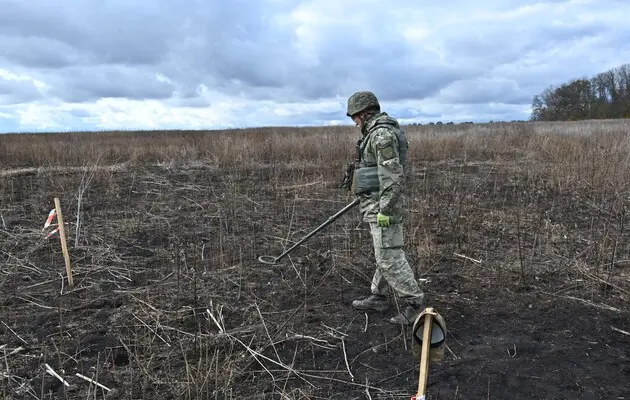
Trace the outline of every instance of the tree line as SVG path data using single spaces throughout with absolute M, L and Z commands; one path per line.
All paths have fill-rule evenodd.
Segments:
M 550 86 L 540 94 L 534 96 L 532 103 L 532 113 L 530 119 L 534 121 L 567 121 L 591 119 L 607 119 L 630 118 L 630 64 L 625 64 L 598 74 L 590 79 L 585 78 L 573 79 L 558 86 Z

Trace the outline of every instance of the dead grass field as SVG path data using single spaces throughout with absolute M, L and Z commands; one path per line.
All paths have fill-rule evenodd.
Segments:
M 364 314 L 351 309 L 350 301 L 366 293 L 373 268 L 370 237 L 355 209 L 298 248 L 277 267 L 258 263 L 258 255 L 278 255 L 348 203 L 353 198 L 337 187 L 359 133 L 352 127 L 276 128 L 194 132 L 113 132 L 0 135 L 0 399 L 408 399 L 417 388 L 418 367 L 411 354 L 410 329 L 389 325 L 388 314 Z M 628 229 L 630 197 L 630 120 L 559 123 L 516 123 L 409 127 L 411 173 L 407 194 L 406 250 L 430 302 L 445 318 L 449 329 L 445 360 L 432 365 L 429 377 L 429 399 L 629 399 L 630 353 L 630 250 Z M 64 207 L 75 285 L 68 288 L 58 236 L 47 238 L 42 228 L 56 196 Z M 70 384 L 66 386 L 46 372 L 46 363 Z M 105 386 L 109 391 L 77 377 L 77 372 Z

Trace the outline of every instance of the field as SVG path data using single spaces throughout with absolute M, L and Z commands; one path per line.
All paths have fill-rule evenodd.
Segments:
M 0 142 L 0 393 L 1 399 L 409 399 L 417 388 L 418 364 L 411 353 L 410 329 L 388 324 L 390 313 L 362 313 L 351 308 L 351 301 L 367 293 L 374 266 L 369 231 L 354 208 L 274 266 L 258 263 L 257 256 L 279 254 L 354 199 L 337 186 L 359 133 L 352 127 L 315 128 L 275 128 L 196 132 L 119 132 L 1 135 Z M 407 190 L 405 236 L 407 254 L 429 302 L 446 319 L 448 348 L 442 361 L 431 365 L 428 399 L 630 399 L 630 232 L 630 120 L 553 123 L 510 123 L 409 127 L 411 173 Z M 56 196 L 62 203 L 75 286 L 69 286 L 58 236 L 41 231 Z M 68 387 L 48 372 L 46 365 L 68 382 Z M 105 386 L 107 390 L 78 377 L 77 373 Z

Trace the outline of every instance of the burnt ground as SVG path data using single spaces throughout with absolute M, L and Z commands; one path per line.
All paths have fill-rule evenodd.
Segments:
M 388 324 L 391 312 L 366 314 L 352 309 L 350 301 L 366 293 L 373 268 L 370 237 L 355 208 L 273 267 L 256 262 L 259 255 L 277 255 L 352 200 L 334 184 L 338 176 L 306 166 L 269 165 L 220 170 L 205 166 L 124 167 L 97 171 L 83 194 L 78 242 L 75 230 L 82 173 L 75 170 L 10 172 L 1 177 L 0 276 L 0 396 L 4 399 L 239 399 L 408 399 L 417 389 L 418 364 L 411 354 L 410 330 Z M 527 165 L 450 161 L 417 167 L 409 185 L 406 253 L 427 293 L 428 301 L 447 320 L 447 349 L 443 361 L 430 365 L 429 399 L 630 399 L 629 247 L 627 229 L 627 195 L 545 177 L 543 168 Z M 64 207 L 75 285 L 68 287 L 58 236 L 47 239 L 42 227 L 57 195 Z M 112 390 L 105 391 L 76 376 L 79 372 Z M 68 381 L 68 387 L 46 372 L 46 364 Z

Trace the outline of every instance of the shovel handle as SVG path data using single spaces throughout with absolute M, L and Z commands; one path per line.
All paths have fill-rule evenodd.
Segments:
M 418 400 L 424 400 L 428 378 L 430 358 L 430 342 L 432 330 L 432 320 L 433 316 L 431 312 L 427 312 L 424 317 L 423 336 L 421 354 L 421 360 L 419 376 L 418 391 L 415 397 Z

